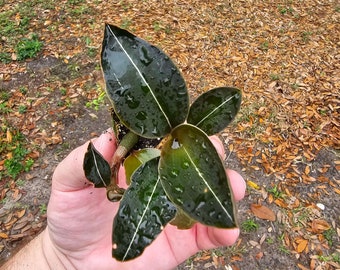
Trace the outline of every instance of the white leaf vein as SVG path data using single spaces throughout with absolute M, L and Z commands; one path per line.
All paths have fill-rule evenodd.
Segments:
M 96 158 L 96 154 L 93 148 L 91 148 L 91 153 L 92 151 L 93 158 L 95 165 L 96 171 L 101 181 L 106 188 L 106 184 L 102 177 L 101 173 L 98 167 L 97 159 Z
M 235 95 L 232 96 L 228 99 L 223 102 L 218 106 L 214 108 L 211 112 L 201 119 L 196 125 L 197 126 L 198 126 L 204 121 L 208 118 L 215 112 L 221 108 L 225 104 L 231 100 Z
M 123 261 L 124 261 L 128 254 L 128 253 L 130 250 L 134 240 L 136 237 L 139 230 L 141 224 L 144 219 L 145 216 L 149 208 L 151 202 L 153 198 L 154 193 L 158 184 L 160 180 L 159 176 L 157 180 L 157 181 L 153 188 L 151 195 L 143 212 L 141 218 L 138 223 L 135 231 L 127 249 L 122 260 Z
M 224 206 L 216 194 L 212 189 L 202 173 L 197 166 L 196 166 L 189 153 L 185 147 L 183 147 L 184 150 L 187 156 L 198 174 L 200 178 L 201 179 L 212 194 L 215 199 L 221 207 L 230 220 L 233 220 L 227 209 Z
M 134 62 L 121 43 L 118 38 L 113 32 L 110 27 L 108 29 L 122 50 L 129 60 L 133 66 L 137 71 L 138 74 L 145 85 L 146 85 L 150 92 L 153 98 L 158 106 L 160 110 L 163 114 L 169 126 L 170 127 L 172 128 L 170 121 L 162 107 L 155 95 L 152 89 L 149 84 L 145 79 L 140 70 Z

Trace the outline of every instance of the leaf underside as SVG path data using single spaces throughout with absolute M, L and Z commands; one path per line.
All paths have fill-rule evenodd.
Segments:
M 191 106 L 187 120 L 187 122 L 198 127 L 202 130 L 209 135 L 215 134 L 221 131 L 228 126 L 228 125 L 235 117 L 240 108 L 241 100 L 242 95 L 240 90 L 235 88 L 227 87 L 219 87 L 206 92 L 197 98 Z
M 131 184 L 125 193 L 122 200 L 117 214 L 114 219 L 112 240 L 113 246 L 112 254 L 118 261 L 124 261 L 132 259 L 142 254 L 145 248 L 159 235 L 166 224 L 173 219 L 176 213 L 176 208 L 174 204 L 169 201 L 163 189 L 158 176 L 158 169 L 159 157 L 150 160 L 138 168 L 132 176 L 132 180 Z
M 185 121 L 188 113 L 189 99 L 185 82 L 178 69 L 166 54 L 158 48 L 139 38 L 127 31 L 111 25 L 106 24 L 101 56 L 101 62 L 105 80 L 107 93 L 113 104 L 114 109 L 121 122 L 131 130 L 142 137 L 151 138 L 163 137 L 170 132 L 172 128 Z
M 162 149 L 161 157 L 159 167 L 161 182 L 164 189 L 170 200 L 185 212 L 189 216 L 200 223 L 217 227 L 226 228 L 231 228 L 236 227 L 235 213 L 233 196 L 230 189 L 228 179 L 222 162 L 215 148 L 205 133 L 196 127 L 188 124 L 184 124 L 175 128 L 172 132 L 170 138 L 165 144 Z
M 124 161 L 124 166 L 126 179 L 126 183 L 129 185 L 131 181 L 131 177 L 134 172 L 135 172 L 137 168 L 151 159 L 155 158 L 160 156 L 160 150 L 159 150 L 155 148 L 145 148 L 137 151 L 133 151 Z
M 95 149 L 95 148 L 91 141 L 88 146 L 87 151 L 85 154 L 83 163 L 83 167 L 86 178 L 93 183 L 96 188 L 98 188 L 105 187 L 109 185 L 111 180 L 111 169 L 109 164 L 99 152 Z

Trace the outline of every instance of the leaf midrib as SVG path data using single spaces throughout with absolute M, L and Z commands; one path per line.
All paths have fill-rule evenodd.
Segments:
M 218 203 L 221 207 L 225 213 L 231 221 L 233 220 L 231 216 L 227 210 L 219 199 L 218 197 L 212 189 L 204 177 L 204 175 L 203 174 L 195 164 L 186 148 L 183 146 L 184 151 L 186 154 L 191 163 L 198 174 L 200 179 L 201 179 L 209 190 L 213 195 L 213 196 Z
M 198 126 L 208 118 L 215 112 L 225 104 L 231 100 L 233 97 L 234 99 L 235 94 L 232 96 L 228 98 L 230 99 L 228 99 L 223 102 L 218 106 L 216 107 L 209 113 L 199 121 L 196 125 L 197 126 Z
M 139 230 L 139 228 L 149 208 L 149 206 L 153 198 L 153 196 L 155 192 L 157 186 L 160 180 L 159 176 L 157 180 L 157 181 L 153 188 L 151 195 L 148 201 L 144 211 L 143 212 L 140 220 L 137 225 L 136 229 L 131 240 L 127 249 L 123 257 L 122 261 L 124 261 L 128 254 L 130 250 L 134 240 L 135 239 L 137 234 Z
M 172 128 L 171 122 L 170 121 L 166 114 L 161 105 L 158 101 L 155 94 L 154 93 L 148 82 L 147 82 L 139 69 L 130 56 L 127 52 L 124 47 L 121 43 L 118 38 L 113 32 L 109 26 L 108 28 L 110 32 L 113 36 L 129 60 L 133 66 L 137 71 L 138 74 L 149 90 L 152 96 L 167 122 L 170 128 Z M 116 75 L 115 73 L 114 75 L 121 86 L 121 84 L 119 80 Z
M 92 146 L 91 149 L 91 150 L 93 158 L 95 165 L 95 166 L 97 173 L 100 178 L 100 179 L 104 186 L 105 187 L 107 186 L 105 182 L 102 177 L 101 173 L 98 167 L 97 159 L 96 158 L 96 154 Z

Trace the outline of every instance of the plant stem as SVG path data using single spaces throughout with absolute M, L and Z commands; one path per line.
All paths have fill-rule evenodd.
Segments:
M 120 200 L 123 195 L 125 191 L 124 189 L 119 187 L 117 179 L 119 168 L 123 159 L 138 141 L 139 137 L 139 136 L 134 133 L 130 131 L 123 137 L 119 144 L 111 161 L 111 169 L 112 173 L 111 177 L 111 181 L 110 185 L 106 187 L 107 193 L 107 198 L 111 201 L 115 202 Z

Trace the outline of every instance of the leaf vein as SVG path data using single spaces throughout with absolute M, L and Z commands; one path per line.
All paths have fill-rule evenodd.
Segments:
M 152 89 L 149 84 L 145 79 L 141 72 L 128 53 L 127 52 L 124 47 L 121 43 L 118 38 L 113 32 L 110 27 L 109 30 L 111 34 L 112 34 L 116 41 L 119 45 L 124 53 L 132 64 L 135 69 L 136 69 L 138 74 L 149 90 L 152 96 L 159 108 L 167 122 L 170 128 L 172 128 L 172 126 L 169 119 L 166 114 L 161 105 L 158 101 Z
M 219 199 L 218 197 L 212 189 L 204 177 L 204 176 L 197 166 L 196 166 L 194 162 L 189 154 L 189 153 L 185 147 L 183 147 L 184 150 L 190 161 L 193 165 L 199 176 L 202 180 L 209 190 L 213 195 L 213 196 L 219 204 L 230 220 L 233 220 L 231 216 L 227 210 Z
M 105 187 L 107 186 L 105 182 L 102 177 L 102 176 L 98 167 L 98 164 L 96 158 L 95 152 L 92 147 L 91 150 L 93 157 L 95 165 L 96 171 L 100 179 Z
M 128 254 L 128 253 L 130 250 L 133 242 L 136 237 L 137 233 L 142 222 L 149 208 L 149 206 L 153 198 L 153 196 L 155 192 L 157 186 L 160 180 L 159 176 L 157 180 L 157 181 L 153 188 L 151 195 L 148 201 L 144 211 L 143 212 L 140 220 L 137 225 L 136 229 L 131 240 L 127 249 L 122 260 L 123 261 L 124 261 Z
M 226 100 L 218 106 L 216 107 L 209 113 L 199 121 L 196 125 L 197 126 L 198 126 L 206 119 L 210 117 L 208 116 L 210 116 L 225 104 L 231 100 L 235 95 L 232 96 L 228 99 Z

